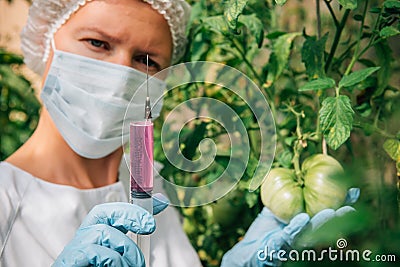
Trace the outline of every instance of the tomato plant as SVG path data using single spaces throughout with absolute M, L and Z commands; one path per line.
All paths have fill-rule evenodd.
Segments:
M 397 236 L 400 231 L 397 227 L 399 209 L 396 195 L 399 170 L 400 125 L 398 119 L 400 108 L 396 103 L 400 100 L 399 81 L 399 1 L 354 0 L 284 1 L 229 0 L 225 1 L 192 1 L 193 11 L 188 32 L 189 44 L 183 61 L 214 61 L 229 65 L 241 71 L 251 78 L 261 89 L 268 101 L 275 120 L 277 145 L 273 169 L 294 170 L 286 174 L 297 180 L 296 170 L 303 170 L 300 163 L 317 154 L 330 155 L 343 166 L 344 172 L 340 179 L 346 179 L 346 187 L 356 186 L 361 188 L 361 197 L 356 207 L 366 217 L 357 224 L 347 223 L 353 227 L 354 241 L 359 244 L 373 236 L 380 249 L 394 250 L 395 243 L 386 242 L 389 236 Z M 258 163 L 260 138 L 261 132 L 254 126 L 252 114 L 247 111 L 242 101 L 233 94 L 226 93 L 223 89 L 205 85 L 188 87 L 182 92 L 170 94 L 165 99 L 166 107 L 162 113 L 165 118 L 176 104 L 194 97 L 206 97 L 215 98 L 228 104 L 237 112 L 243 121 L 250 136 L 251 150 L 245 173 L 235 189 L 240 192 L 241 199 L 225 197 L 210 205 L 194 208 L 182 208 L 185 224 L 190 231 L 189 236 L 205 266 L 218 266 L 223 253 L 240 239 L 263 206 L 259 190 L 248 192 L 248 184 Z M 199 157 L 198 143 L 205 137 L 218 141 L 218 136 L 224 133 L 218 123 L 211 120 L 204 121 L 196 119 L 182 131 L 181 145 L 188 160 L 193 160 Z M 162 175 L 177 184 L 189 186 L 203 185 L 217 177 L 223 170 L 225 157 L 216 156 L 214 168 L 205 173 L 185 173 L 171 165 L 161 153 L 158 157 L 164 165 Z M 241 216 L 229 216 L 231 209 L 240 210 Z M 187 202 L 196 196 L 185 195 L 180 197 Z M 226 213 L 214 211 L 219 203 Z M 329 233 L 347 232 L 332 228 Z M 314 186 L 321 196 L 322 187 Z M 342 201 L 344 191 L 338 189 Z

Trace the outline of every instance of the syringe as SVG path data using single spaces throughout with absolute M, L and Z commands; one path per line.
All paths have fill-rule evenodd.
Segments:
M 145 102 L 145 121 L 133 122 L 130 125 L 130 174 L 131 203 L 139 206 L 147 210 L 151 214 L 153 214 L 152 192 L 153 188 L 153 124 L 151 120 L 151 110 L 148 83 L 148 54 L 147 57 L 147 96 Z M 150 235 L 135 235 L 136 243 L 141 250 L 145 258 L 146 266 L 150 266 Z

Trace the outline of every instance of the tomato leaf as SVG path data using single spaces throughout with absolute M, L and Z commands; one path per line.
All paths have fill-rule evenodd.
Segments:
M 387 38 L 400 34 L 400 31 L 394 27 L 390 26 L 387 26 L 382 29 L 381 29 L 379 33 L 380 37 L 385 38 Z
M 283 152 L 278 154 L 276 158 L 279 163 L 285 168 L 290 168 L 292 165 L 293 154 L 292 152 L 288 150 L 284 150 Z
M 240 16 L 239 21 L 242 24 L 250 31 L 251 35 L 255 37 L 258 46 L 260 49 L 264 38 L 264 36 L 263 25 L 260 19 L 254 14 L 250 15 L 244 15 Z
M 287 1 L 288 0 L 275 0 L 276 4 L 281 5 L 281 6 L 285 4 Z
M 303 61 L 306 67 L 306 73 L 311 79 L 325 77 L 325 71 L 324 73 L 325 66 L 325 62 L 324 58 L 325 54 L 325 46 L 327 39 L 328 35 L 326 34 L 318 41 L 315 36 L 310 37 L 306 37 L 306 41 L 304 43 L 301 53 L 302 57 L 302 61 Z
M 400 162 L 400 141 L 395 139 L 388 139 L 384 142 L 383 147 L 384 149 L 391 158 L 397 162 Z
M 227 26 L 224 20 L 223 16 L 219 15 L 220 16 L 212 16 L 202 19 L 202 22 L 205 28 L 218 34 L 222 34 L 224 35 L 229 33 L 228 27 Z
M 385 1 L 384 3 L 384 7 L 387 8 L 400 8 L 400 2 L 396 0 L 391 0 L 393 1 Z
M 397 173 L 398 177 L 400 174 L 400 140 L 394 139 L 388 139 L 384 142 L 383 147 L 384 149 L 391 158 L 396 162 Z
M 329 88 L 333 88 L 335 86 L 335 82 L 333 79 L 329 78 L 322 78 L 314 80 L 313 80 L 307 83 L 300 88 L 299 87 L 299 91 L 308 91 L 313 90 L 313 91 L 329 89 Z
M 354 112 L 351 106 L 349 96 L 341 95 L 336 97 L 328 97 L 322 102 L 322 106 L 319 114 L 321 127 L 323 133 L 329 146 L 330 147 L 335 150 L 341 146 L 349 137 L 353 124 L 353 118 Z
M 365 69 L 354 72 L 348 75 L 343 76 L 339 83 L 339 88 L 345 87 L 349 87 L 354 85 L 364 80 L 365 79 L 380 68 L 381 67 L 371 67 Z
M 238 18 L 242 13 L 248 1 L 249 0 L 228 0 L 226 3 L 226 7 L 224 13 L 224 17 L 230 29 L 236 33 L 237 31 Z
M 255 206 L 258 202 L 259 198 L 259 195 L 254 193 L 248 192 L 249 191 L 245 192 L 245 201 L 249 208 L 251 208 Z
M 293 41 L 296 37 L 301 35 L 300 31 L 293 33 L 289 33 L 279 36 L 273 44 L 272 53 L 269 60 L 269 64 L 267 80 L 267 85 L 271 85 L 281 74 L 286 66 L 288 65 L 288 61 L 290 53 L 290 49 Z
M 357 0 L 338 0 L 339 3 L 346 9 L 350 9 L 352 10 L 357 8 Z

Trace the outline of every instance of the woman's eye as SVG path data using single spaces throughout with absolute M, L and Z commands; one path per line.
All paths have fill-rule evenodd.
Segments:
M 147 61 L 147 56 L 141 56 L 136 59 L 140 64 L 144 65 L 145 68 L 147 68 L 147 63 L 148 61 L 149 70 L 154 70 L 159 71 L 160 69 L 160 65 L 156 62 L 154 61 L 150 58 L 149 57 Z
M 108 49 L 108 47 L 107 43 L 99 40 L 93 39 L 89 39 L 88 42 L 91 46 L 98 48 Z

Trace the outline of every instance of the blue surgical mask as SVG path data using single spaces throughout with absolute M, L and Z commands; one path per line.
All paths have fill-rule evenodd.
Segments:
M 124 145 L 122 140 L 128 140 L 129 130 L 129 122 L 143 120 L 146 94 L 146 74 L 129 67 L 98 60 L 54 49 L 53 59 L 41 94 L 41 98 L 58 130 L 71 148 L 82 157 L 94 159 L 104 157 Z M 152 103 L 157 103 L 152 108 L 152 118 L 158 117 L 162 106 L 162 96 L 166 83 L 151 76 L 149 80 L 149 95 Z

